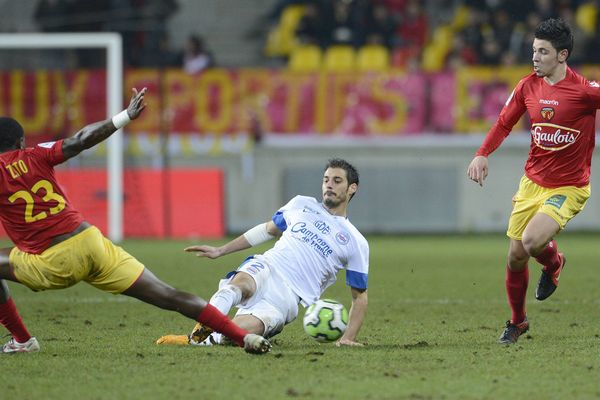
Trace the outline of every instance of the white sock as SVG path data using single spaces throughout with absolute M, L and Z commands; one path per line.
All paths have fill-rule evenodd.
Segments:
M 208 338 L 209 340 L 212 339 L 211 342 L 212 343 L 217 344 L 221 344 L 222 340 L 222 334 L 217 332 L 214 332 L 211 334 L 212 338 Z
M 191 345 L 196 346 L 210 346 L 217 345 L 221 344 L 222 340 L 222 334 L 217 332 L 214 332 L 206 338 L 204 341 L 200 343 L 190 342 Z
M 227 284 L 217 291 L 210 299 L 209 303 L 218 309 L 223 314 L 227 315 L 231 309 L 233 307 L 240 303 L 242 298 L 242 294 L 241 289 L 233 285 Z

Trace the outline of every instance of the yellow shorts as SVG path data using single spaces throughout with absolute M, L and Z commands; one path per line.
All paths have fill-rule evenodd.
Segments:
M 568 186 L 556 188 L 545 188 L 538 185 L 533 182 L 524 175 L 520 180 L 519 188 L 513 199 L 513 210 L 510 217 L 508 227 L 507 234 L 511 239 L 520 240 L 527 225 L 534 215 L 540 212 L 549 216 L 557 222 L 562 230 L 570 220 L 582 210 L 591 194 L 591 186 L 589 185 L 582 187 Z
M 96 227 L 92 226 L 72 237 L 49 248 L 40 254 L 31 254 L 23 252 L 17 248 L 13 248 L 10 254 L 10 262 L 14 269 L 15 276 L 19 282 L 35 291 L 67 288 L 81 281 L 85 281 L 101 290 L 116 294 L 121 293 L 130 287 L 138 278 L 144 270 L 144 266 L 132 256 L 106 238 L 102 234 Z

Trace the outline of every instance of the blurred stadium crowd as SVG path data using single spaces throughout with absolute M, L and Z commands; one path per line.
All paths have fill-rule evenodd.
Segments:
M 576 38 L 575 50 L 570 59 L 572 64 L 595 63 L 599 61 L 596 49 L 599 42 L 597 23 L 598 1 L 594 0 L 475 0 L 453 1 L 383 0 L 281 0 L 279 10 L 278 22 L 272 30 L 267 43 L 267 54 L 271 56 L 290 56 L 290 67 L 303 70 L 330 66 L 330 58 L 339 58 L 342 53 L 355 53 L 358 69 L 381 69 L 391 66 L 434 71 L 468 65 L 505 65 L 526 64 L 530 62 L 533 32 L 540 21 L 549 17 L 560 17 L 572 25 Z M 371 58 L 370 66 L 362 66 L 361 58 Z M 339 65 L 332 65 L 332 69 L 345 69 Z M 328 55 L 333 51 L 336 57 Z M 361 56 L 366 51 L 369 56 Z
M 548 17 L 561 17 L 573 26 L 576 37 L 575 50 L 571 57 L 571 64 L 599 63 L 600 55 L 595 50 L 600 42 L 597 16 L 600 0 L 305 0 L 273 0 L 269 8 L 265 7 L 262 17 L 253 22 L 258 39 L 263 41 L 265 65 L 288 65 L 292 70 L 309 71 L 323 68 L 336 71 L 363 70 L 381 70 L 392 67 L 429 71 L 457 68 L 466 65 L 509 65 L 529 63 L 533 30 L 540 21 Z M 201 35 L 191 34 L 179 48 L 171 44 L 168 21 L 175 13 L 183 11 L 178 0 L 37 0 L 33 17 L 36 28 L 43 32 L 115 31 L 123 34 L 127 65 L 137 67 L 183 66 L 191 74 L 216 64 Z M 85 51 L 79 54 L 78 65 L 86 67 L 97 56 L 92 53 L 87 58 Z

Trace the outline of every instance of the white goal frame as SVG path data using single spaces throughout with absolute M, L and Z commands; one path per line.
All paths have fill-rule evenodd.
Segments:
M 105 49 L 107 57 L 106 91 L 107 119 L 121 111 L 123 107 L 123 83 L 122 38 L 118 33 L 17 33 L 15 34 L 0 34 L 0 49 L 40 49 L 99 48 Z M 118 130 L 107 140 L 107 150 L 108 210 L 107 214 L 108 222 L 108 235 L 111 240 L 119 242 L 123 239 L 123 138 L 122 131 Z

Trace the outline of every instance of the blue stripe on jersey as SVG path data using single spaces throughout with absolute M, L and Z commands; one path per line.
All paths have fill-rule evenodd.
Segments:
M 368 274 L 350 270 L 346 270 L 346 284 L 352 288 L 361 289 L 367 289 L 368 278 Z
M 287 229 L 287 225 L 282 212 L 278 211 L 273 215 L 272 220 L 278 228 L 279 230 L 283 232 Z

